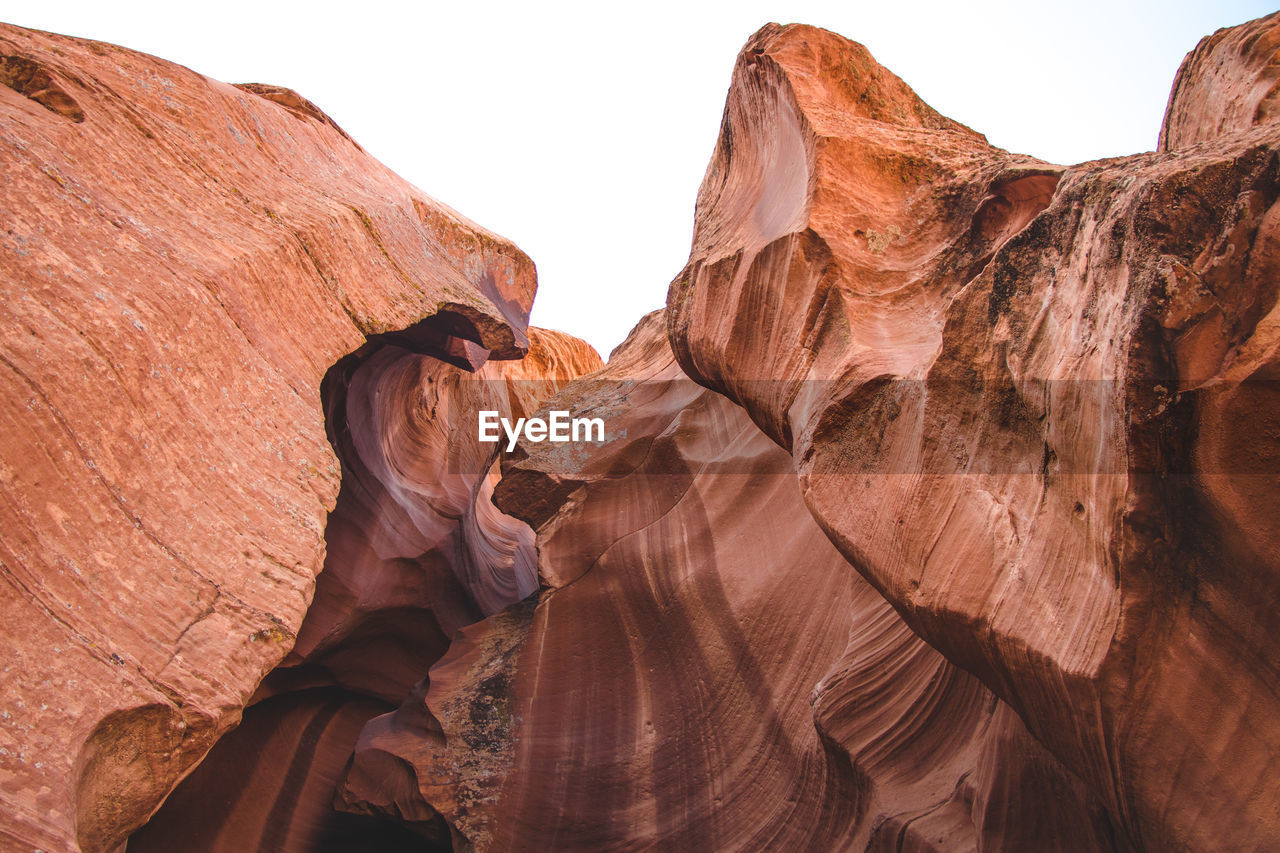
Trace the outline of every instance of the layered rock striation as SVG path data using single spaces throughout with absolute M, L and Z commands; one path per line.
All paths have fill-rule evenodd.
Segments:
M 519 249 L 426 197 L 378 164 L 313 103 L 282 86 L 225 84 L 123 48 L 0 25 L 0 286 L 6 301 L 0 404 L 0 609 L 6 702 L 0 713 L 0 848 L 64 851 L 477 849 L 946 850 L 1268 849 L 1280 845 L 1280 707 L 1277 352 L 1280 13 L 1206 38 L 1179 69 L 1156 152 L 1064 167 L 1005 152 L 929 107 L 859 45 L 814 27 L 766 25 L 738 56 L 718 143 L 698 197 L 693 250 L 662 311 L 644 318 L 607 366 L 581 340 L 527 327 L 536 274 Z M 556 409 L 605 422 L 603 441 L 523 443 L 506 457 L 476 434 L 481 409 L 513 418 Z
M 601 366 L 598 354 L 583 342 L 564 334 L 530 327 L 530 354 L 522 361 L 489 362 L 476 371 L 464 371 L 437 358 L 391 345 L 370 344 L 334 365 L 322 385 L 330 439 L 342 464 L 342 487 L 326 528 L 326 560 L 291 654 L 266 678 L 246 709 L 241 727 L 220 741 L 147 825 L 129 839 L 130 851 L 210 850 L 397 850 L 449 844 L 448 825 L 434 816 L 388 820 L 334 808 L 334 800 L 362 728 L 372 718 L 393 711 L 470 625 L 532 594 L 537 588 L 533 531 L 522 521 L 503 514 L 491 503 L 498 445 L 477 441 L 477 412 L 484 408 L 519 418 L 566 381 Z
M 591 445 L 524 443 L 506 466 L 494 500 L 536 527 L 542 594 L 466 630 L 402 709 L 366 726 L 342 797 L 368 814 L 441 815 L 466 849 L 933 849 L 1107 849 L 1108 821 L 1080 784 L 1027 734 L 1021 722 L 985 688 L 920 641 L 876 591 L 852 571 L 807 513 L 790 460 L 729 401 L 688 381 L 673 360 L 660 312 L 644 319 L 603 370 L 568 386 L 545 405 L 604 419 L 607 440 Z
M 1280 130 L 1269 107 L 1280 18 L 1273 16 L 1206 39 L 1180 69 L 1158 152 L 1061 168 L 1011 155 L 931 110 L 857 45 L 819 29 L 770 25 L 755 35 L 738 58 L 719 143 L 700 191 L 691 260 L 669 291 L 669 330 L 676 357 L 691 377 L 735 400 L 797 463 L 806 505 L 840 551 L 932 646 L 983 681 L 1024 719 L 1032 733 L 1104 799 L 1120 830 L 1117 842 L 1152 849 L 1262 848 L 1280 841 L 1280 814 L 1272 786 L 1280 744 L 1275 607 L 1280 583 L 1271 518 L 1278 493 L 1274 407 L 1277 207 Z
M 110 45 L 0 26 L 0 206 L 5 212 L 0 251 L 6 332 L 0 347 L 2 381 L 0 604 L 6 704 L 0 726 L 0 846 L 113 851 L 231 726 L 264 677 L 293 648 L 325 556 L 325 523 L 339 491 L 339 462 L 327 441 L 319 388 L 329 367 L 360 347 L 422 353 L 473 370 L 490 358 L 515 358 L 527 351 L 526 319 L 536 285 L 533 264 L 517 248 L 424 196 L 366 154 L 311 103 L 280 87 L 225 85 L 170 63 Z

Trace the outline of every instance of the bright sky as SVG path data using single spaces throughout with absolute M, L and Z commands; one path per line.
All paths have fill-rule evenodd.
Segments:
M 584 337 L 606 356 L 644 313 L 664 303 L 667 285 L 687 260 L 696 192 L 714 145 L 735 55 L 750 34 L 768 21 L 811 23 L 860 41 L 939 111 L 986 134 L 994 145 L 1065 164 L 1153 149 L 1175 69 L 1203 34 L 1275 11 L 1256 0 L 1013 2 L 694 2 L 605 3 L 501 2 L 289 4 L 235 0 L 201 3 L 69 1 L 21 4 L 0 14 L 5 22 L 117 43 L 169 59 L 224 81 L 284 84 L 317 103 L 369 151 L 424 191 L 520 245 L 536 262 L 541 282 L 532 321 Z

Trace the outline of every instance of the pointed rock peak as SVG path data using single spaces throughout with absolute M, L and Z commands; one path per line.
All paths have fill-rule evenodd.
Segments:
M 778 64 L 790 81 L 801 109 L 807 112 L 814 106 L 836 111 L 846 117 L 858 117 L 902 127 L 954 131 L 985 141 L 983 135 L 942 115 L 927 104 L 897 75 L 880 65 L 864 45 L 827 30 L 809 25 L 769 23 L 755 33 L 743 49 L 738 60 L 740 70 L 766 58 Z

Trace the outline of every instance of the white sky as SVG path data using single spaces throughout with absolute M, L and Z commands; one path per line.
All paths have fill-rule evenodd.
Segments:
M 687 260 L 695 195 L 713 147 L 735 56 L 750 34 L 767 21 L 815 23 L 861 42 L 939 111 L 974 128 L 1001 147 L 1065 164 L 1153 149 L 1175 69 L 1203 34 L 1274 11 L 1267 3 L 1244 0 L 1150 2 L 1082 0 L 1070 3 L 930 2 L 652 2 L 643 4 L 525 2 L 313 3 L 245 2 L 52 2 L 0 5 L 0 21 L 108 41 L 157 55 L 227 82 L 263 82 L 291 87 L 318 104 L 371 153 L 431 195 L 520 245 L 537 263 L 541 283 L 532 321 L 584 337 L 606 356 L 644 313 L 664 303 L 667 285 Z

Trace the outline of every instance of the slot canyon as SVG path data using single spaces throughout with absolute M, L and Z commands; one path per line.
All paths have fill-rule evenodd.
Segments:
M 1128 851 L 1280 849 L 1280 12 L 1206 37 L 1177 70 L 1156 151 L 1065 166 L 1005 151 L 929 106 L 857 42 L 811 26 L 766 24 L 740 50 L 696 208 L 689 261 L 607 361 L 572 333 L 530 326 L 537 259 L 400 179 L 308 99 L 281 85 L 227 83 L 116 45 L 0 24 L 0 287 L 4 290 L 0 463 L 0 850 L 93 853 L 188 851 Z M 481 411 L 515 420 L 558 410 L 604 422 L 603 440 L 482 442 L 475 429 Z

